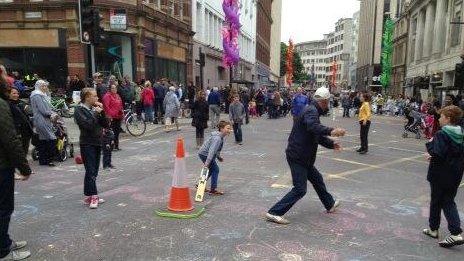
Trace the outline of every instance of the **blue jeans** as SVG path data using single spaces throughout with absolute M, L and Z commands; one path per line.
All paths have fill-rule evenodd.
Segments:
M 101 151 L 102 150 L 100 146 L 88 145 L 81 145 L 80 147 L 82 159 L 84 164 L 85 169 L 84 188 L 84 195 L 89 196 L 98 195 L 96 183 L 100 163 Z
M 14 168 L 7 169 L 0 169 L 0 226 L 0 259 L 8 255 L 10 251 L 10 247 L 12 243 L 8 233 L 10 220 L 14 209 Z
M 309 180 L 313 186 L 319 198 L 326 209 L 329 210 L 332 208 L 335 202 L 331 194 L 327 190 L 322 176 L 318 170 L 313 166 L 308 166 L 302 165 L 291 160 L 287 158 L 287 161 L 290 167 L 292 177 L 293 185 L 292 190 L 288 193 L 268 211 L 271 215 L 283 216 L 287 212 L 288 212 L 293 205 L 306 194 L 307 190 L 307 180 Z
M 211 191 L 216 190 L 218 181 L 219 169 L 215 159 L 214 159 L 210 162 L 209 169 L 208 180 L 211 176 Z M 201 155 L 199 155 L 199 156 L 203 163 L 205 163 L 207 156 Z
M 242 134 L 241 123 L 233 123 L 233 129 L 236 143 L 237 142 L 242 142 Z
M 144 106 L 145 117 L 145 121 L 149 122 L 153 122 L 154 121 L 153 114 L 153 106 Z
M 429 219 L 429 223 L 430 229 L 434 230 L 438 230 L 440 226 L 441 212 L 443 210 L 446 219 L 448 223 L 448 229 L 452 235 L 458 235 L 462 233 L 459 214 L 454 200 L 457 193 L 457 189 L 451 188 L 443 188 L 430 182 L 431 190 L 430 213 Z

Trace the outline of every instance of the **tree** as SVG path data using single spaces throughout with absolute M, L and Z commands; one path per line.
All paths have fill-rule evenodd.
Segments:
M 308 80 L 308 75 L 305 74 L 303 65 L 301 59 L 301 58 L 298 53 L 294 52 L 293 59 L 293 70 L 294 82 L 299 83 L 301 83 Z M 287 50 L 288 46 L 285 42 L 281 42 L 281 49 L 280 72 L 280 76 L 282 77 L 286 75 Z
M 392 65 L 393 43 L 393 35 L 395 23 L 390 19 L 386 19 L 384 27 L 384 33 L 382 41 L 382 56 L 381 54 L 382 73 L 380 77 L 380 81 L 386 92 L 386 91 L 390 84 L 392 71 Z

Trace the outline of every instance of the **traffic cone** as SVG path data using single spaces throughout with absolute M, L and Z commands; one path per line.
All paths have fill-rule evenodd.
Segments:
M 183 138 L 177 138 L 176 155 L 172 183 L 169 202 L 167 207 L 170 211 L 177 212 L 184 212 L 193 210 L 193 206 L 190 194 L 190 191 L 187 180 L 187 174 L 185 160 L 185 155 L 184 142 Z

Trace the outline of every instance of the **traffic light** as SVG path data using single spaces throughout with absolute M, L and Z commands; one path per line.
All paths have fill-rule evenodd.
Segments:
M 464 89 L 464 62 L 462 62 L 455 65 L 455 76 L 454 87 L 460 90 Z
M 101 27 L 102 17 L 98 9 L 93 6 L 93 0 L 79 0 L 79 7 L 80 29 L 80 38 L 82 43 L 98 45 L 101 41 L 105 39 L 104 34 L 104 29 Z
M 94 9 L 93 12 L 93 25 L 92 23 L 93 28 L 92 32 L 92 36 L 91 40 L 94 45 L 97 45 L 101 43 L 101 41 L 105 39 L 104 30 L 104 28 L 100 26 L 103 19 L 103 16 L 100 14 L 98 9 Z
M 93 3 L 93 0 L 79 0 L 79 11 L 80 33 L 80 38 L 82 43 L 90 44 L 91 43 L 92 35 L 93 13 L 92 7 Z

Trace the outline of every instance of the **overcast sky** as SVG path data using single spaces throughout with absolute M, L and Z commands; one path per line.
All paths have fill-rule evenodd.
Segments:
M 335 23 L 340 18 L 350 18 L 355 12 L 359 10 L 359 0 L 282 0 L 282 20 L 281 25 L 282 27 L 281 40 L 287 43 L 290 37 L 295 44 L 303 41 L 318 40 L 323 38 L 323 34 L 328 33 L 335 30 Z

